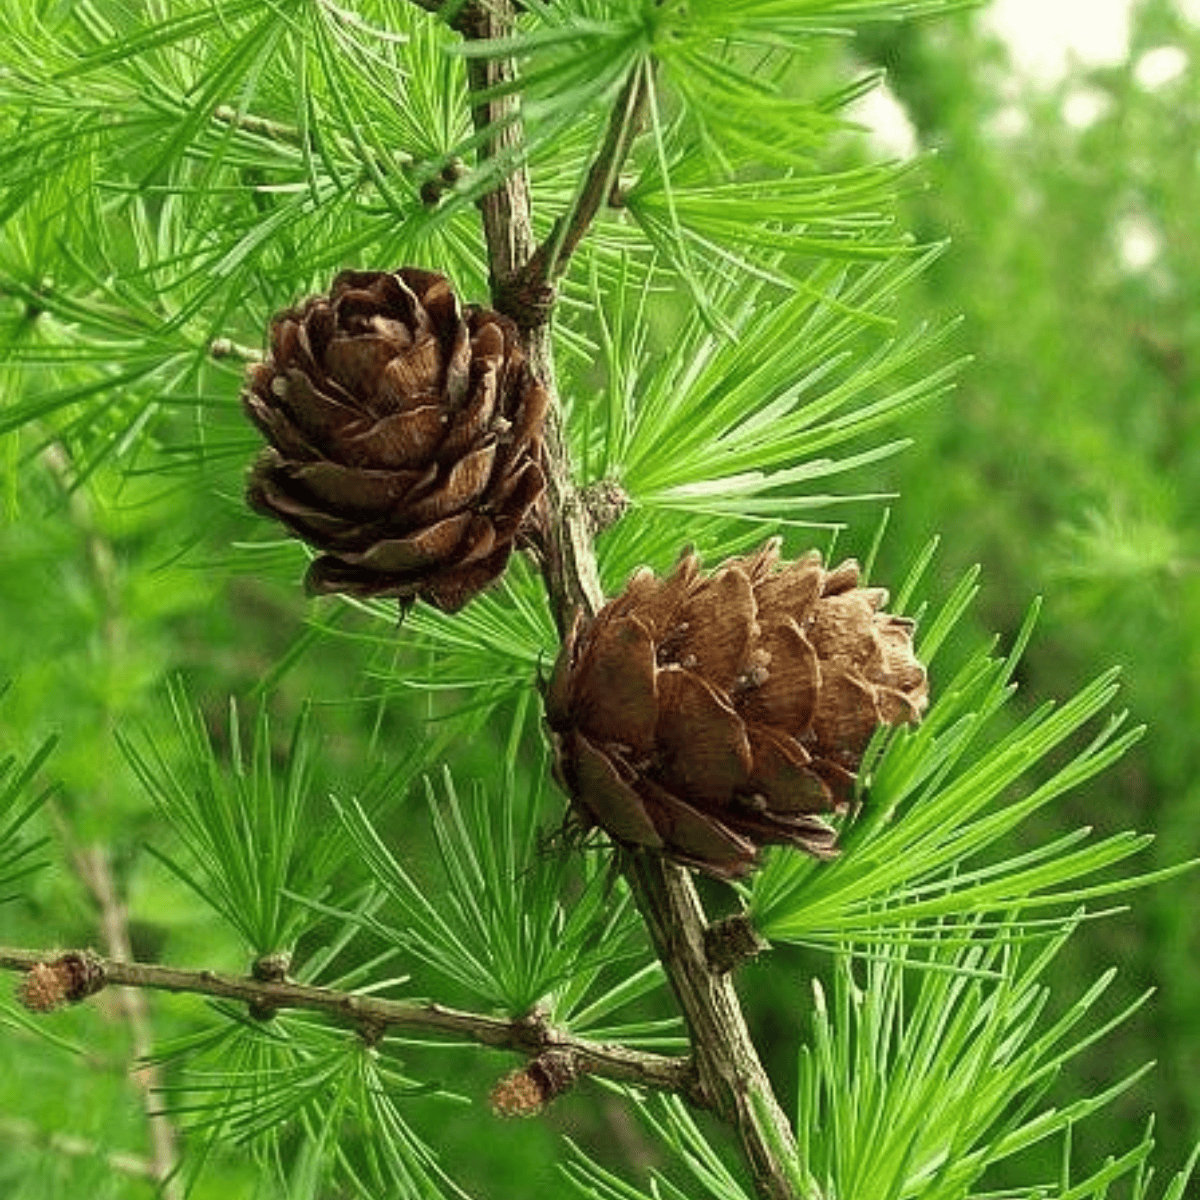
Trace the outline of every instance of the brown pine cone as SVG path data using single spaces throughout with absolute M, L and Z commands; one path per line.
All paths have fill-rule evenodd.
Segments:
M 444 275 L 412 268 L 389 272 L 341 272 L 327 297 L 313 297 L 273 319 L 269 358 L 251 371 L 242 400 L 247 413 L 270 443 L 251 470 L 247 501 L 323 552 L 309 567 L 305 583 L 311 592 L 421 599 L 453 613 L 503 572 L 522 523 L 542 493 L 541 438 L 548 395 L 531 373 L 511 320 L 475 305 L 461 309 Z
M 577 620 L 560 653 L 547 693 L 547 721 L 555 737 L 557 773 L 585 825 L 599 825 L 620 845 L 658 849 L 677 861 L 725 879 L 744 875 L 757 864 L 759 846 L 787 842 L 821 858 L 834 855 L 836 832 L 823 815 L 848 806 L 863 751 L 877 725 L 918 721 L 927 703 L 926 671 L 911 653 L 912 621 L 879 611 L 888 596 L 883 589 L 858 587 L 858 566 L 852 559 L 826 571 L 817 552 L 778 566 L 778 538 L 752 555 L 731 560 L 706 577 L 693 554 L 685 555 L 672 575 L 660 581 L 646 568 L 633 575 L 624 592 L 585 626 Z

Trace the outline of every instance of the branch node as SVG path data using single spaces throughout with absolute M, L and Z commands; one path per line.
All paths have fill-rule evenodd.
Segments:
M 247 1003 L 247 1014 L 252 1020 L 263 1023 L 273 1020 L 278 1010 L 276 1005 L 259 1000 L 252 1000 Z
M 278 950 L 258 956 L 251 966 L 251 976 L 255 981 L 263 983 L 282 983 L 286 981 L 292 958 L 290 951 Z M 273 1019 L 278 1010 L 278 1006 L 263 999 L 254 999 L 248 1003 L 247 1010 L 250 1017 L 256 1021 L 267 1022 Z
M 279 950 L 259 956 L 252 965 L 251 974 L 256 981 L 263 982 L 281 983 L 286 981 L 292 960 L 291 951 Z
M 388 1026 L 387 1021 L 372 1017 L 365 1017 L 358 1026 L 358 1032 L 364 1043 L 370 1048 L 375 1048 L 382 1040 L 386 1033 Z
M 705 930 L 704 939 L 705 952 L 709 967 L 715 974 L 727 974 L 744 962 L 754 958 L 764 951 L 770 949 L 770 945 L 755 929 L 747 914 L 743 911 L 729 916 L 713 923 Z
M 525 1014 L 510 1022 L 514 1044 L 531 1056 L 536 1056 L 552 1045 L 553 1037 L 546 1010 L 535 1006 Z
M 419 188 L 419 196 L 425 208 L 434 209 L 439 205 L 444 195 L 454 189 L 461 179 L 470 174 L 470 169 L 458 157 L 452 157 L 437 174 L 426 179 Z
M 505 278 L 493 275 L 490 281 L 490 288 L 494 305 L 501 312 L 515 321 L 519 328 L 525 331 L 541 328 L 548 324 L 555 303 L 556 293 L 554 286 L 545 280 L 539 256 L 535 256 L 525 268 Z
M 616 524 L 632 506 L 631 498 L 618 481 L 611 478 L 605 478 L 586 485 L 579 497 L 591 532 L 594 536 Z

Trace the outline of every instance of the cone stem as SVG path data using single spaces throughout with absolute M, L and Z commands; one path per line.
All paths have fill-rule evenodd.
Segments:
M 771 1200 L 821 1200 L 799 1160 L 794 1133 L 778 1103 L 748 1031 L 731 976 L 712 969 L 704 949 L 707 919 L 689 872 L 651 853 L 634 855 L 625 874 L 688 1026 L 698 1083 L 690 1098 L 711 1109 L 736 1130 L 760 1195 Z M 558 249 L 573 249 L 583 234 L 583 225 L 572 219 L 553 254 L 553 265 L 539 263 L 528 269 L 538 250 L 533 232 L 527 172 L 519 166 L 491 193 L 479 201 L 489 254 L 493 305 L 519 322 L 530 361 L 551 396 L 545 441 L 547 485 L 542 570 L 560 632 L 570 625 L 577 609 L 593 616 L 604 603 L 587 516 L 573 483 L 570 458 L 555 381 L 549 322 L 553 298 L 545 278 L 558 266 Z M 510 0 L 468 0 L 455 25 L 469 39 L 510 37 L 516 28 Z M 481 157 L 519 147 L 522 126 L 514 118 L 518 101 L 512 94 L 473 107 L 477 130 L 494 121 L 510 119 L 502 134 L 481 146 Z M 632 83 L 616 101 L 622 109 L 609 126 L 620 134 L 605 141 L 611 155 L 625 155 L 640 88 Z M 515 63 L 497 59 L 471 59 L 470 87 L 475 91 L 514 77 Z M 615 160 L 592 165 L 588 184 L 603 181 L 607 187 L 619 166 Z M 515 281 L 539 283 L 544 290 L 533 296 Z M 541 308 L 540 319 L 531 319 L 531 305 Z

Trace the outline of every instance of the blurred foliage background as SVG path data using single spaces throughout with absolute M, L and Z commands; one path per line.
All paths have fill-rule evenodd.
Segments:
M 1116 769 L 1060 804 L 1064 826 L 1083 821 L 1102 831 L 1135 826 L 1158 835 L 1151 852 L 1160 863 L 1192 857 L 1200 846 L 1200 750 L 1195 733 L 1200 662 L 1200 552 L 1194 518 L 1200 504 L 1200 250 L 1195 227 L 1200 195 L 1200 36 L 1170 2 L 1152 0 L 1136 8 L 1126 62 L 1075 71 L 1049 86 L 1013 77 L 1003 52 L 964 19 L 867 42 L 913 122 L 921 149 L 938 152 L 925 166 L 928 189 L 910 200 L 910 224 L 927 237 L 948 236 L 952 244 L 909 296 L 922 310 L 963 312 L 956 343 L 976 356 L 952 402 L 929 409 L 913 426 L 916 446 L 891 464 L 900 493 L 891 533 L 902 546 L 935 529 L 943 534 L 939 565 L 952 575 L 970 561 L 983 563 L 987 581 L 978 615 L 991 630 L 1013 631 L 1032 592 L 1047 597 L 1039 630 L 1022 667 L 1026 697 L 1069 693 L 1106 661 L 1122 665 L 1127 703 L 1150 733 Z M 1092 926 L 1057 965 L 1065 977 L 1090 978 L 1102 964 L 1119 964 L 1122 994 L 1157 987 L 1153 1016 L 1144 1012 L 1115 1034 L 1082 1073 L 1099 1079 L 1102 1062 L 1159 1060 L 1142 1093 L 1121 1101 L 1121 1115 L 1133 1122 L 1143 1102 L 1157 1111 L 1163 1143 L 1178 1155 L 1200 1118 L 1200 935 L 1193 917 L 1200 884 L 1186 878 L 1139 896 L 1128 915 Z
M 1200 754 L 1194 729 L 1200 669 L 1200 555 L 1193 517 L 1200 503 L 1200 237 L 1200 35 L 1167 0 L 1149 0 L 1137 9 L 1127 61 L 1038 86 L 1017 76 L 976 15 L 875 30 L 828 54 L 853 53 L 859 66 L 881 66 L 914 128 L 921 158 L 899 220 L 921 240 L 951 243 L 900 300 L 902 324 L 964 314 L 952 350 L 975 356 L 956 393 L 908 422 L 912 448 L 870 471 L 870 490 L 898 492 L 875 576 L 898 577 L 933 532 L 943 536 L 935 568 L 947 590 L 970 563 L 984 564 L 984 593 L 972 619 L 1010 641 L 1035 593 L 1048 597 L 1040 627 L 1020 672 L 1026 702 L 1070 694 L 1110 662 L 1123 666 L 1128 705 L 1151 732 L 1117 767 L 1066 800 L 1046 822 L 1155 831 L 1154 865 L 1200 854 Z M 253 699 L 270 689 L 281 739 L 307 696 L 326 741 L 319 773 L 342 795 L 388 764 L 440 753 L 450 740 L 459 777 L 489 774 L 494 742 L 461 736 L 471 716 L 439 723 L 447 738 L 425 746 L 426 718 L 446 716 L 442 700 L 398 686 L 395 658 L 407 650 L 334 600 L 308 608 L 295 585 L 295 557 L 263 546 L 261 523 L 242 510 L 236 463 L 201 495 L 188 477 L 98 467 L 80 488 L 60 445 L 41 447 L 35 469 L 16 470 L 28 443 L 0 440 L 0 674 L 15 681 L 0 707 L 5 745 L 27 754 L 53 729 L 63 738 L 51 769 L 61 784 L 44 823 L 66 854 L 31 882 L 29 900 L 0 909 L 0 941 L 32 946 L 101 944 L 105 879 L 127 910 L 135 956 L 240 971 L 238 946 L 144 848 L 168 849 L 160 822 L 116 747 L 114 730 L 159 721 L 165 680 L 179 672 L 221 736 L 226 695 Z M 1152 1058 L 1159 1066 L 1076 1142 L 1092 1160 L 1137 1138 L 1148 1112 L 1158 1113 L 1159 1162 L 1172 1169 L 1184 1160 L 1200 1126 L 1200 979 L 1195 875 L 1136 896 L 1130 913 L 1089 926 L 1055 964 L 1064 1005 L 1110 964 L 1121 968 L 1111 1012 L 1151 985 L 1158 997 L 1056 1084 L 1064 1098 L 1101 1085 Z M 147 1137 L 135 1086 L 125 1077 L 130 1027 L 111 1002 L 58 1014 L 50 1024 L 61 1046 L 21 1031 L 0 1041 L 0 1184 L 10 1196 L 44 1196 L 67 1177 L 101 1196 L 151 1196 L 135 1169 Z M 600 1091 L 577 1090 L 537 1121 L 500 1124 L 477 1106 L 506 1065 L 484 1051 L 411 1049 L 425 1071 L 477 1103 L 469 1109 L 437 1097 L 410 1100 L 414 1126 L 438 1131 L 438 1145 L 464 1188 L 496 1198 L 551 1194 L 558 1131 L 636 1167 L 653 1163 L 654 1147 Z M 797 1045 L 794 982 L 751 970 L 744 977 L 755 1032 L 789 1104 Z M 418 789 L 390 818 L 408 864 L 434 855 Z M 233 1157 L 206 1174 L 199 1196 L 253 1195 L 255 1170 Z M 189 1031 L 198 1000 L 154 1003 L 156 1037 Z M 877 515 L 864 508 L 843 545 L 866 546 Z M 97 1148 L 129 1147 L 134 1160 L 117 1171 Z M 45 1129 L 68 1128 L 78 1144 L 46 1144 Z M 305 619 L 314 615 L 341 635 L 314 636 Z M 662 339 L 674 325 L 666 312 L 651 315 Z M 220 384 L 235 393 L 239 370 L 231 365 Z M 4 319 L 33 324 L 28 304 Z M 454 1003 L 439 980 L 429 992 Z

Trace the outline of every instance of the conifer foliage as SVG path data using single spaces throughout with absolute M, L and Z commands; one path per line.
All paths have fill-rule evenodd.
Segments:
M 103 1164 L 108 1195 L 334 1197 L 712 1196 L 718 1200 L 967 1200 L 987 1194 L 1182 1200 L 1195 1159 L 1152 1194 L 1149 1132 L 1071 1175 L 1070 1130 L 1133 1085 L 1135 1075 L 1063 1103 L 1044 1094 L 1059 1066 L 1107 1029 L 1091 1016 L 1107 979 L 1063 999 L 1048 1020 L 1042 974 L 1096 902 L 1173 874 L 1130 866 L 1145 837 L 1072 835 L 1018 847 L 1010 835 L 1067 789 L 1084 785 L 1140 736 L 1115 714 L 1111 672 L 1066 701 L 1011 718 L 1013 679 L 1033 618 L 1003 655 L 955 640 L 978 586 L 973 573 L 946 594 L 926 578 L 934 547 L 898 555 L 887 546 L 871 467 L 904 446 L 910 417 L 951 386 L 939 328 L 899 328 L 894 297 L 937 252 L 895 226 L 895 199 L 914 171 L 865 157 L 847 110 L 879 81 L 855 72 L 845 49 L 868 22 L 937 20 L 956 0 L 180 0 L 30 0 L 11 15 L 0 51 L 0 250 L 7 522 L 17 531 L 47 508 L 86 551 L 79 571 L 100 598 L 72 758 L 26 705 L 0 760 L 0 896 L 6 921 L 0 964 L 21 980 L 0 1021 L 21 1077 L 45 1070 L 0 1132 L 21 1144 L 0 1174 L 13 1195 L 76 1196 Z M 758 951 L 757 971 L 785 978 L 800 1067 L 787 1081 L 751 1037 L 736 982 L 743 960 Z M 766 938 L 816 951 L 799 981 L 769 955 Z M 121 767 L 107 772 L 84 737 L 115 725 Z M 1048 1142 L 1065 1146 L 1057 1176 L 1021 1155 Z M 253 694 L 214 717 L 217 686 Z M 871 578 L 886 556 L 894 599 Z M 142 1103 L 123 1089 L 132 1055 Z

